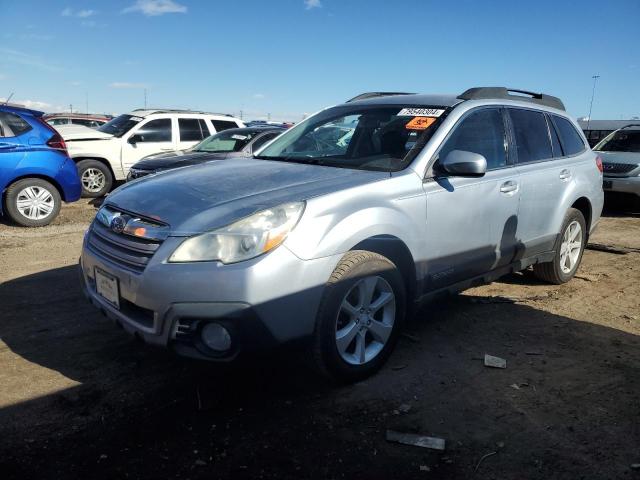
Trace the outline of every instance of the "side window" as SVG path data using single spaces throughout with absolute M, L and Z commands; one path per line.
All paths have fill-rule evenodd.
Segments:
M 53 119 L 48 121 L 47 123 L 54 126 L 61 125 L 65 125 L 69 123 L 67 118 L 55 118 Z
M 199 119 L 200 128 L 203 134 L 203 138 L 205 138 L 211 135 L 211 133 L 204 119 Z
M 275 133 L 268 133 L 263 135 L 254 141 L 254 142 L 251 146 L 251 152 L 255 152 L 259 149 L 265 144 L 269 141 L 276 137 L 279 134 L 274 132 Z
M 512 121 L 517 149 L 517 153 L 518 163 L 525 163 L 548 159 L 553 157 L 552 151 L 546 119 L 544 113 L 529 110 L 509 109 L 509 113 Z
M 451 150 L 462 150 L 481 154 L 487 159 L 487 169 L 494 169 L 506 166 L 505 137 L 505 129 L 502 114 L 499 109 L 490 108 L 480 110 L 470 114 L 457 126 L 440 151 L 439 157 L 444 158 Z
M 549 130 L 551 137 L 552 146 L 553 154 L 554 158 L 562 157 L 564 155 L 556 129 L 553 124 L 550 117 L 547 117 L 547 121 Z
M 566 155 L 574 155 L 585 150 L 585 146 L 582 139 L 571 122 L 564 118 L 554 115 L 554 121 L 558 129 L 558 132 Z
M 137 130 L 136 134 L 142 137 L 140 141 L 145 143 L 154 142 L 171 142 L 172 136 L 171 119 L 156 119 L 150 121 Z
M 218 133 L 219 132 L 220 132 L 227 129 L 233 128 L 237 128 L 240 126 L 234 122 L 231 121 L 215 120 L 212 119 L 211 122 Z
M 208 130 L 203 132 L 201 125 L 201 120 L 194 118 L 179 118 L 178 120 L 180 136 L 180 141 L 200 141 L 205 138 L 208 134 Z
M 15 114 L 8 112 L 0 112 L 0 122 L 2 123 L 3 137 L 14 137 L 19 136 L 31 130 L 32 128 L 28 123 L 19 116 Z
M 94 126 L 94 122 L 88 119 L 72 119 L 71 122 L 73 124 L 81 125 L 89 127 L 93 127 Z

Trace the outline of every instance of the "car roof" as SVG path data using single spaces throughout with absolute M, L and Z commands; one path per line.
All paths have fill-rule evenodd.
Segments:
M 0 111 L 15 113 L 25 113 L 37 117 L 41 117 L 45 112 L 30 109 L 23 107 L 15 105 L 7 104 L 0 104 Z
M 234 118 L 232 115 L 225 113 L 219 113 L 182 109 L 171 109 L 155 108 L 153 109 L 136 109 L 131 111 L 130 114 L 140 117 L 145 117 L 154 114 L 194 114 L 223 117 Z
M 452 107 L 464 101 L 454 95 L 440 94 L 393 94 L 391 95 L 384 95 L 350 101 L 349 104 L 370 105 L 416 105 L 433 106 Z

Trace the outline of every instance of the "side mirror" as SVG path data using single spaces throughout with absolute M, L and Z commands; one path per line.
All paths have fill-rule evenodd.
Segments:
M 143 136 L 139 134 L 135 134 L 130 137 L 129 138 L 127 142 L 132 145 L 136 145 L 135 144 L 144 140 Z
M 453 150 L 440 160 L 440 165 L 443 170 L 451 175 L 477 177 L 483 176 L 487 170 L 487 163 L 486 159 L 483 155 L 472 152 L 459 150 Z

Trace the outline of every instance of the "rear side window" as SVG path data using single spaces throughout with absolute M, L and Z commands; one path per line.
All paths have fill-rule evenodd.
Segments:
M 145 143 L 152 142 L 170 142 L 172 138 L 171 119 L 155 119 L 142 126 L 135 134 L 142 137 L 140 141 Z
M 5 137 L 14 137 L 19 136 L 31 130 L 32 128 L 29 124 L 18 115 L 8 112 L 0 112 L 0 123 L 2 126 L 2 132 L 0 136 Z
M 230 121 L 216 120 L 211 120 L 211 122 L 218 133 L 219 132 L 224 131 L 224 130 L 233 128 L 237 128 L 240 126 L 234 122 Z
M 574 155 L 585 150 L 585 146 L 581 136 L 580 136 L 571 122 L 564 118 L 554 115 L 554 121 L 558 130 L 558 131 L 565 155 Z
M 47 123 L 54 126 L 59 125 L 65 125 L 69 123 L 69 120 L 65 118 L 53 118 L 55 119 L 48 120 Z
M 551 144 L 546 120 L 543 113 L 529 110 L 509 109 L 509 113 L 512 121 L 516 143 L 518 163 L 526 163 L 549 159 L 553 157 Z
M 483 155 L 487 159 L 487 169 L 494 169 L 506 166 L 505 137 L 505 129 L 502 114 L 499 109 L 482 109 L 467 116 L 446 141 L 439 154 L 439 158 L 443 158 L 453 150 L 469 151 Z
M 202 125 L 204 122 L 199 119 L 193 118 L 180 118 L 178 120 L 180 135 L 180 141 L 196 141 L 198 142 L 209 136 L 208 129 L 203 130 Z

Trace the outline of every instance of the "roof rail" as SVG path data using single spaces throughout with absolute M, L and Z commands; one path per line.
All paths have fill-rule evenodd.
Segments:
M 565 110 L 565 106 L 559 98 L 545 94 L 516 89 L 511 89 L 504 87 L 475 87 L 467 90 L 456 98 L 464 100 L 489 99 L 503 99 L 528 102 L 543 105 L 561 110 Z M 512 92 L 517 94 L 513 96 Z
M 143 111 L 148 111 L 154 113 L 191 113 L 200 114 L 219 115 L 224 116 L 233 117 L 233 115 L 226 113 L 209 112 L 196 110 L 182 109 L 176 109 L 154 108 L 139 108 L 132 110 L 132 112 Z
M 629 124 L 624 126 L 620 128 L 619 129 L 619 130 L 633 127 L 640 127 L 640 124 Z
M 415 93 L 401 92 L 366 92 L 361 94 L 346 101 L 345 103 L 349 103 L 354 101 L 361 100 L 378 97 L 388 96 L 403 95 L 411 95 Z

